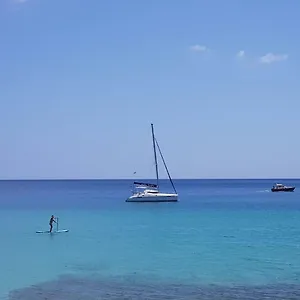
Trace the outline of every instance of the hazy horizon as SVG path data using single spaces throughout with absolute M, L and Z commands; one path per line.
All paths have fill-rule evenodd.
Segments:
M 115 181 L 121 180 L 136 181 L 151 180 L 156 180 L 156 178 L 11 178 L 9 179 L 0 179 L 0 181 L 102 181 L 100 180 L 105 181 L 105 180 L 110 181 L 117 180 Z M 285 177 L 273 178 L 219 178 L 215 177 L 217 178 L 172 178 L 172 180 L 300 180 L 300 178 L 292 178 L 294 177 L 289 178 Z M 170 179 L 166 178 L 161 178 L 158 180 L 161 180 L 166 181 Z

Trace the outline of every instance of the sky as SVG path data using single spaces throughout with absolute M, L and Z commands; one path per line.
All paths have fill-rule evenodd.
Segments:
M 0 0 L 0 179 L 36 179 L 151 178 L 155 176 L 150 124 L 154 123 L 155 133 L 170 172 L 173 178 L 300 178 L 300 54 L 300 2 L 296 0 L 283 1 L 239 0 L 174 0 L 128 1 L 96 0 Z M 160 177 L 168 177 L 160 161 Z

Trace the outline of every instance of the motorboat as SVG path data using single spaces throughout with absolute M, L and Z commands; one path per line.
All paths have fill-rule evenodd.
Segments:
M 295 189 L 295 187 L 290 186 L 286 186 L 282 184 L 278 183 L 277 183 L 272 187 L 271 191 L 274 192 L 293 192 Z

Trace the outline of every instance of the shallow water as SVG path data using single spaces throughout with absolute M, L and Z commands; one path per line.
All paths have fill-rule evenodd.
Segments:
M 180 202 L 155 204 L 124 203 L 129 194 L 131 181 L 119 181 L 0 181 L 1 198 L 0 203 L 1 248 L 0 263 L 0 294 L 11 299 L 45 299 L 47 293 L 53 293 L 53 299 L 60 299 L 67 290 L 69 299 L 77 299 L 75 293 L 86 299 L 119 299 L 121 293 L 132 299 L 138 295 L 146 299 L 168 299 L 183 299 L 184 295 L 190 299 L 228 299 L 219 297 L 223 293 L 234 299 L 244 293 L 243 299 L 253 299 L 256 295 L 285 293 L 283 299 L 300 299 L 297 293 L 300 275 L 300 199 L 297 188 L 300 181 L 287 181 L 297 187 L 294 193 L 269 193 L 274 180 L 187 180 L 175 181 L 180 197 Z M 36 230 L 47 230 L 51 213 L 60 217 L 60 229 L 69 229 L 69 233 L 53 234 L 35 234 Z M 170 188 L 165 181 L 165 190 Z M 38 290 L 40 296 L 34 295 Z

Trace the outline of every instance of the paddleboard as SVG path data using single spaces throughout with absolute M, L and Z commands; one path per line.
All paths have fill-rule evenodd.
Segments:
M 69 232 L 69 229 L 65 229 L 61 230 L 57 229 L 59 228 L 58 225 L 59 227 L 58 223 L 59 219 L 57 216 L 56 221 L 56 230 L 51 232 L 51 234 L 54 233 L 62 233 Z M 50 234 L 50 233 L 49 229 L 48 231 L 36 231 L 36 233 L 46 233 Z
M 52 231 L 51 233 L 60 233 L 69 232 L 69 230 L 67 229 L 62 230 Z M 50 232 L 51 231 L 36 231 L 36 233 L 46 233 L 50 234 Z

